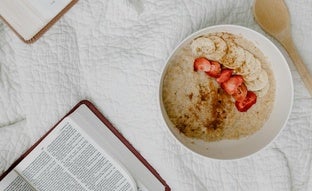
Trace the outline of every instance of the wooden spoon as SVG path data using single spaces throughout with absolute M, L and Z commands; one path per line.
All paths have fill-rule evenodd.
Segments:
M 253 11 L 255 19 L 258 23 L 262 29 L 275 38 L 281 43 L 288 53 L 297 69 L 298 73 L 300 74 L 303 81 L 311 96 L 312 94 L 312 77 L 297 51 L 293 42 L 291 34 L 290 22 L 290 18 L 288 10 L 286 5 L 283 0 L 254 0 Z

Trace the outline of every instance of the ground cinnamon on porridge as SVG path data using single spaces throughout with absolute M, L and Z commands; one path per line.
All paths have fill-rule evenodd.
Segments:
M 201 139 L 205 141 L 215 141 L 225 139 L 236 139 L 253 134 L 261 128 L 268 118 L 272 110 L 275 96 L 275 82 L 272 70 L 264 55 L 254 44 L 239 36 L 228 33 L 215 33 L 202 36 L 200 38 L 209 38 L 215 43 L 215 47 L 211 48 L 202 43 L 201 39 L 195 42 L 195 40 L 178 50 L 174 57 L 169 62 L 169 66 L 164 76 L 162 97 L 165 109 L 171 121 L 179 131 L 189 137 Z M 232 68 L 237 73 L 243 76 L 246 81 L 246 86 L 251 88 L 257 95 L 257 102 L 246 112 L 239 112 L 235 107 L 233 97 L 226 93 L 215 80 L 203 72 L 195 72 L 193 67 L 194 59 L 199 56 L 206 55 L 210 52 L 214 50 L 217 54 L 207 56 L 222 62 Z M 247 64 L 249 61 L 258 62 L 251 68 Z M 229 46 L 235 46 L 236 49 L 230 49 Z M 224 48 L 225 41 L 227 48 Z M 238 56 L 242 52 L 242 57 Z M 244 67 L 237 67 L 244 65 Z

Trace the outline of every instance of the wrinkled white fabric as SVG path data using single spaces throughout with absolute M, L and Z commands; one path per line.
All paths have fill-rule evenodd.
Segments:
M 109 1 L 95 0 L 81 0 L 35 43 L 30 45 L 23 44 L 6 25 L 0 22 L 0 173 L 2 172 L 80 100 L 85 99 L 91 100 L 163 177 L 173 190 L 184 191 L 227 190 L 312 190 L 312 100 L 293 65 L 289 59 L 291 71 L 294 79 L 295 95 L 293 110 L 285 128 L 277 139 L 266 149 L 248 158 L 234 161 L 218 161 L 204 158 L 193 154 L 181 146 L 169 135 L 161 115 L 158 103 L 158 86 L 162 69 L 168 56 L 178 43 L 192 33 L 202 28 L 217 24 L 236 24 L 248 27 L 266 35 L 253 20 L 251 0 L 169 0 L 113 0 Z M 305 63 L 312 73 L 312 23 L 312 1 L 286 1 L 291 14 L 292 30 L 295 43 Z M 269 37 L 284 52 L 282 48 L 276 41 Z

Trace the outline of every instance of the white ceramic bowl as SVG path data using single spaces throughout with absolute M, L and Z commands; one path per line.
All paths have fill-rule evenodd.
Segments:
M 235 25 L 218 25 L 205 28 L 190 35 L 178 45 L 169 57 L 163 71 L 161 78 L 159 90 L 159 96 L 161 111 L 170 132 L 181 144 L 191 151 L 203 156 L 215 159 L 221 159 L 223 160 L 243 158 L 251 155 L 263 149 L 277 137 L 285 125 L 289 117 L 293 103 L 293 83 L 290 71 L 286 60 L 277 47 L 269 40 L 261 34 L 251 29 Z M 214 32 L 227 32 L 238 35 L 242 35 L 246 39 L 252 42 L 263 52 L 267 59 L 271 63 L 276 83 L 276 89 L 275 100 L 272 112 L 269 118 L 262 128 L 254 134 L 237 140 L 225 140 L 214 142 L 206 142 L 189 138 L 180 133 L 174 126 L 168 117 L 162 101 L 162 89 L 164 76 L 168 67 L 168 62 L 175 54 L 182 47 L 198 36 L 209 33 L 213 33 Z

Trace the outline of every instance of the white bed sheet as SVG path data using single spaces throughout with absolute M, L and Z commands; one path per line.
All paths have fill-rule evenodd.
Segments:
M 312 100 L 292 63 L 289 61 L 294 80 L 295 94 L 294 107 L 286 127 L 277 139 L 266 149 L 249 158 L 233 161 L 218 161 L 204 158 L 193 154 L 178 144 L 168 133 L 158 105 L 158 86 L 162 69 L 168 56 L 177 44 L 194 31 L 214 24 L 237 24 L 251 28 L 264 34 L 253 19 L 251 8 L 252 0 L 240 0 L 236 1 L 226 0 L 115 0 L 107 1 L 95 0 L 81 0 L 35 44 L 27 45 L 20 41 L 6 25 L 0 24 L 0 173 L 7 169 L 16 159 L 81 99 L 90 99 L 154 167 L 174 190 L 182 191 L 229 190 L 312 190 L 312 169 L 311 165 L 312 153 Z M 312 73 L 312 23 L 312 1 L 286 1 L 291 14 L 292 30 L 295 43 L 305 63 Z M 283 50 L 278 43 L 272 40 Z

